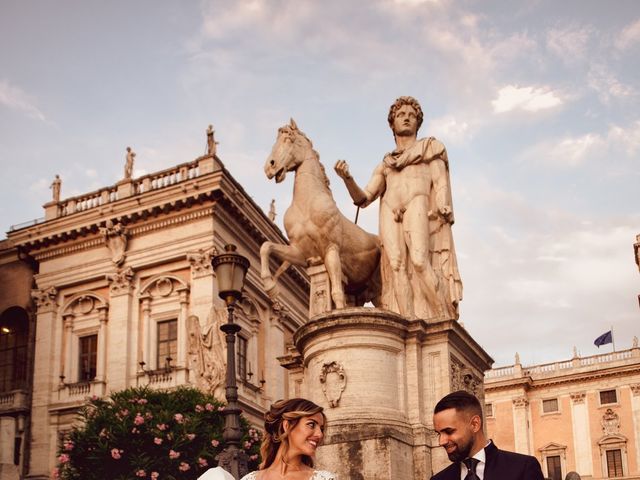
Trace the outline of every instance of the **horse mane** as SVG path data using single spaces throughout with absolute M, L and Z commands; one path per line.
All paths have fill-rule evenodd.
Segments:
M 306 136 L 306 134 L 297 128 L 293 128 L 289 125 L 279 128 L 279 132 L 292 136 L 302 137 L 303 139 L 307 141 L 315 158 L 318 162 L 325 183 L 328 190 L 331 192 L 330 185 L 330 181 L 326 173 L 325 167 L 320 160 L 320 156 L 318 152 L 313 148 L 313 144 L 311 140 Z

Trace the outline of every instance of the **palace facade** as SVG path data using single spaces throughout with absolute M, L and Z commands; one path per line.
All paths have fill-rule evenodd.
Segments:
M 259 250 L 263 241 L 286 243 L 284 235 L 227 171 L 214 152 L 187 163 L 136 179 L 127 178 L 112 186 L 78 197 L 54 200 L 44 205 L 45 218 L 12 228 L 0 245 L 0 442 L 0 479 L 49 479 L 60 439 L 73 423 L 78 409 L 90 395 L 102 396 L 134 385 L 167 388 L 190 384 L 224 399 L 226 346 L 218 326 L 227 320 L 226 308 L 219 298 L 210 260 L 230 242 L 252 263 L 245 282 L 243 299 L 234 316 L 242 328 L 236 341 L 238 382 L 241 407 L 252 422 L 261 423 L 262 413 L 274 400 L 285 397 L 291 389 L 287 374 L 276 358 L 285 355 L 294 331 L 308 318 L 309 279 L 303 270 L 292 268 L 279 278 L 280 300 L 274 304 L 261 287 Z
M 601 479 L 619 477 L 630 479 L 640 478 L 640 349 L 635 338 L 631 349 L 585 357 L 575 355 L 569 360 L 531 366 L 522 366 L 517 357 L 514 365 L 493 369 L 485 373 L 486 428 L 489 435 L 500 448 L 533 455 L 539 460 L 546 478 L 561 480 L 570 472 L 577 472 L 583 478 Z

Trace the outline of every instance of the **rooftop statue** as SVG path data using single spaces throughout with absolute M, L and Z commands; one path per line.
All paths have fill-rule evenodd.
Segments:
M 290 124 L 279 128 L 276 142 L 264 166 L 266 176 L 270 179 L 275 177 L 276 183 L 282 182 L 290 171 L 295 172 L 293 199 L 284 216 L 283 222 L 290 244 L 284 245 L 266 241 L 261 248 L 261 275 L 265 289 L 273 299 L 277 296 L 275 281 L 291 265 L 308 266 L 318 259 L 324 263 L 329 277 L 331 299 L 338 310 L 347 306 L 345 293 L 356 296 L 356 305 L 370 301 L 377 303 L 376 283 L 380 254 L 380 249 L 378 237 L 365 231 L 344 217 L 338 209 L 329 187 L 329 182 L 318 154 L 313 148 L 311 142 L 292 119 Z M 269 267 L 271 254 L 284 262 L 273 275 Z
M 52 201 L 55 202 L 60 202 L 61 184 L 62 182 L 58 174 L 56 174 L 54 179 L 50 187 L 52 190 Z
M 132 147 L 127 147 L 126 150 L 127 154 L 126 155 L 126 159 L 124 175 L 124 180 L 129 180 L 132 178 L 134 162 L 136 154 L 131 148 Z
M 457 265 L 451 229 L 454 219 L 452 204 L 447 152 L 443 144 L 433 137 L 417 139 L 417 133 L 423 121 L 423 113 L 419 104 L 413 97 L 399 97 L 390 108 L 387 121 L 393 132 L 396 148 L 385 156 L 375 169 L 367 186 L 362 190 L 350 175 L 347 163 L 339 159 L 334 168 L 344 182 L 355 204 L 364 208 L 380 197 L 379 227 L 382 250 L 381 266 L 382 286 L 382 307 L 410 318 L 458 318 L 458 302 L 462 299 L 462 285 Z

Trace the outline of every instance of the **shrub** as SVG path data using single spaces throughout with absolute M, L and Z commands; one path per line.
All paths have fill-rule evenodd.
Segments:
M 92 397 L 80 412 L 81 425 L 73 428 L 64 439 L 58 453 L 57 466 L 53 477 L 68 480 L 103 480 L 107 479 L 126 480 L 143 478 L 155 480 L 195 479 L 209 468 L 217 465 L 215 458 L 223 449 L 222 433 L 224 425 L 223 405 L 212 397 L 192 388 L 181 387 L 173 391 L 157 391 L 145 387 L 125 389 L 104 399 Z M 240 447 L 250 456 L 249 469 L 255 471 L 259 462 L 258 450 L 262 435 L 255 429 L 250 427 L 245 419 L 241 417 L 243 436 Z

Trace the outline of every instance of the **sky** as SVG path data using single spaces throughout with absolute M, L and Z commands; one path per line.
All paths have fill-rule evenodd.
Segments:
M 207 125 L 214 124 L 220 159 L 264 211 L 275 198 L 278 224 L 291 200 L 293 175 L 279 185 L 267 180 L 262 169 L 280 127 L 293 118 L 312 141 L 327 169 L 338 206 L 348 218 L 355 218 L 355 208 L 332 166 L 338 158 L 348 160 L 353 177 L 362 186 L 394 142 L 386 120 L 390 104 L 401 95 L 412 95 L 421 102 L 426 117 L 419 136 L 435 136 L 447 146 L 456 222 L 453 231 L 464 291 L 459 320 L 499 366 L 513 364 L 516 351 L 525 366 L 571 358 L 574 345 L 581 356 L 610 352 L 612 344 L 596 348 L 592 341 L 613 326 L 616 350 L 630 348 L 633 336 L 640 336 L 640 276 L 632 248 L 640 229 L 640 2 L 633 0 L 602 1 L 382 0 L 115 1 L 79 0 L 1 0 L 0 7 L 0 228 L 4 229 L 43 216 L 42 205 L 51 199 L 50 185 L 55 175 L 61 175 L 63 199 L 112 185 L 122 178 L 127 145 L 136 152 L 135 177 L 193 160 L 205 152 Z M 377 233 L 378 203 L 360 212 L 359 225 Z

